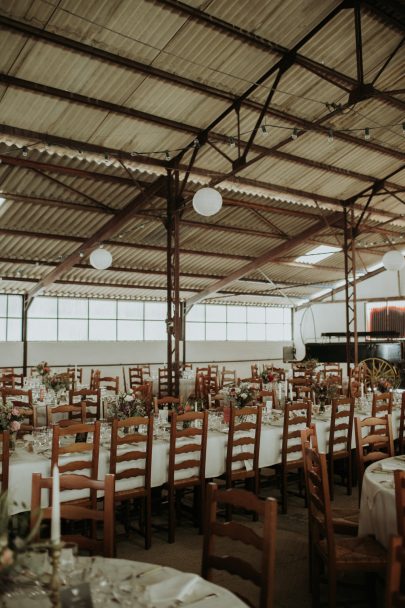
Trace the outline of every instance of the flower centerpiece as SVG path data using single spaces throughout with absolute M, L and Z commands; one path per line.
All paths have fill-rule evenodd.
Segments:
M 382 378 L 378 380 L 376 388 L 378 389 L 376 390 L 382 393 L 389 392 L 391 389 L 392 391 L 392 384 L 387 380 L 388 379 Z
M 15 433 L 20 429 L 22 417 L 17 409 L 9 399 L 4 403 L 0 401 L 0 432 L 7 430 L 11 433 Z
M 55 374 L 49 375 L 44 377 L 44 384 L 48 390 L 52 390 L 56 393 L 69 390 L 70 386 L 69 378 L 62 374 Z
M 233 407 L 243 408 L 254 399 L 254 392 L 250 384 L 242 382 L 239 386 L 224 387 L 223 392 L 229 399 L 230 403 Z
M 37 374 L 38 375 L 44 378 L 44 377 L 49 376 L 51 372 L 51 368 L 50 367 L 46 361 L 42 361 L 36 365 L 35 370 Z
M 264 383 L 266 384 L 271 383 L 277 380 L 278 380 L 277 376 L 270 371 L 269 371 L 265 369 L 261 372 L 261 377 Z
M 341 386 L 336 383 L 332 382 L 324 381 L 313 383 L 312 387 L 318 401 L 319 401 L 321 408 L 321 412 L 324 408 L 326 403 L 331 403 L 332 399 L 339 398 Z
M 137 416 L 146 416 L 146 405 L 144 401 L 136 396 L 132 391 L 122 391 L 117 395 L 116 400 L 109 403 L 107 411 L 109 417 L 113 418 L 124 419 Z

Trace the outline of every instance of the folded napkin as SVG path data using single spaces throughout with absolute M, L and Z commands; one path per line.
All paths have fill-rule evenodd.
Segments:
M 380 466 L 382 471 L 384 471 L 405 470 L 405 462 L 402 460 L 395 458 L 385 460 L 381 461 L 381 462 Z
M 201 580 L 199 576 L 189 573 L 181 573 L 157 583 L 147 586 L 144 593 L 144 599 L 159 608 L 169 608 L 175 600 L 184 601 L 192 595 L 196 587 Z

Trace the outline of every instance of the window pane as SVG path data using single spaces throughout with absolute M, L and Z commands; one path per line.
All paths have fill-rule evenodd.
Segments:
M 206 305 L 206 321 L 217 322 L 226 322 L 226 305 Z
M 0 341 L 5 341 L 6 339 L 6 319 L 4 318 L 0 318 Z
M 143 302 L 134 302 L 118 301 L 118 319 L 143 319 Z
M 143 340 L 143 321 L 124 321 L 120 320 L 122 321 L 118 321 L 118 340 L 122 341 L 137 340 Z
M 23 301 L 21 296 L 13 295 L 9 295 L 8 298 L 8 317 L 21 318 L 22 318 L 22 301 Z
M 284 340 L 292 340 L 292 328 L 290 324 L 285 324 L 284 327 Z
M 167 307 L 166 303 L 154 302 L 145 302 L 145 319 L 161 320 L 165 320 L 167 315 Z
M 186 341 L 205 341 L 205 324 L 196 322 L 187 322 L 186 325 Z
M 89 300 L 89 318 L 96 319 L 116 319 L 116 302 L 111 300 Z
M 226 339 L 226 323 L 206 323 L 206 340 L 221 341 Z M 208 305 L 207 308 L 208 310 Z
M 252 323 L 247 325 L 248 337 L 247 339 L 253 341 L 265 341 L 266 337 L 265 330 L 266 327 L 265 324 L 256 323 Z
M 57 341 L 57 319 L 28 319 L 28 341 Z
M 227 309 L 227 321 L 230 322 L 242 322 L 240 323 L 246 322 L 246 307 L 244 306 L 228 306 Z
M 285 308 L 284 311 L 284 323 L 288 323 L 291 324 L 292 320 L 292 309 L 290 308 Z
M 29 314 L 28 312 L 30 318 L 56 318 L 57 314 L 57 298 L 39 297 L 34 299 L 29 309 Z
M 249 306 L 248 308 L 247 306 L 247 317 L 248 323 L 264 323 L 265 321 L 265 315 L 266 309 L 263 307 L 253 307 Z
M 167 338 L 166 327 L 166 323 L 163 321 L 145 321 L 144 327 L 145 335 L 145 340 L 166 340 Z
M 246 330 L 247 326 L 245 323 L 229 323 L 227 326 L 227 340 L 237 340 L 244 341 L 246 340 L 247 332 Z
M 187 321 L 193 321 L 204 322 L 205 320 L 205 305 L 195 305 L 187 315 L 186 318 Z
M 89 323 L 89 340 L 97 340 L 116 341 L 116 320 L 104 320 L 100 321 L 90 320 Z
M 7 324 L 7 340 L 10 341 L 21 341 L 22 339 L 22 333 L 21 320 L 19 319 L 8 319 Z
M 283 323 L 284 315 L 284 309 L 280 308 L 274 308 L 276 307 L 272 308 L 266 308 L 266 322 L 269 323 Z
M 272 341 L 282 341 L 284 338 L 284 326 L 281 324 L 270 324 L 266 326 L 266 334 L 267 340 Z
M 7 313 L 7 296 L 5 295 L 1 295 L 0 298 L 0 317 L 5 317 Z
M 64 319 L 60 319 L 58 327 L 58 341 L 82 341 L 88 339 L 87 333 L 88 329 L 88 324 L 87 320 L 74 319 L 76 320 Z
M 88 301 L 84 299 L 76 299 L 60 298 L 58 304 L 58 314 L 59 318 L 76 318 L 87 319 L 88 313 Z

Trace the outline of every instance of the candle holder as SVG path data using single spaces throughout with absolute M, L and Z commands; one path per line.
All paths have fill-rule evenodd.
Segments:
M 50 553 L 52 567 L 52 571 L 50 583 L 49 585 L 50 589 L 50 597 L 53 608 L 60 608 L 61 605 L 60 600 L 60 589 L 61 585 L 60 576 L 60 561 L 62 546 L 64 546 L 60 543 L 51 543 L 51 555 Z

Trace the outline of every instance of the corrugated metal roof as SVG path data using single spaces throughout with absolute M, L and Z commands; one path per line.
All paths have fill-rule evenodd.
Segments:
M 341 210 L 340 202 L 357 194 L 402 166 L 405 143 L 402 133 L 403 111 L 398 93 L 390 102 L 378 94 L 328 117 L 327 103 L 345 104 L 356 73 L 356 61 L 353 10 L 343 9 L 298 51 L 319 67 L 313 71 L 296 62 L 283 74 L 269 108 L 259 121 L 259 111 L 275 81 L 276 72 L 247 98 L 255 102 L 223 116 L 232 96 L 241 95 L 282 57 L 271 42 L 289 49 L 337 6 L 338 1 L 312 2 L 277 0 L 264 6 L 259 0 L 201 2 L 190 0 L 186 3 L 230 24 L 232 30 L 188 14 L 185 10 L 154 1 L 104 0 L 49 2 L 21 0 L 0 6 L 1 14 L 111 54 L 103 57 L 84 52 L 4 27 L 0 39 L 0 72 L 34 83 L 25 88 L 0 83 L 0 116 L 7 129 L 0 128 L 0 187 L 7 201 L 0 208 L 0 274 L 5 277 L 0 289 L 22 293 L 34 285 L 22 279 L 43 279 L 52 267 L 72 253 L 134 199 L 141 189 L 167 171 L 164 162 L 166 150 L 172 155 L 192 142 L 197 128 L 203 130 L 219 116 L 209 143 L 199 150 L 184 196 L 185 205 L 180 224 L 180 285 L 184 299 L 274 250 L 274 258 L 226 286 L 226 302 L 273 303 L 287 300 L 271 283 L 284 284 L 288 297 L 306 297 L 343 277 L 343 253 L 338 253 L 314 267 L 297 266 L 294 260 L 319 244 L 342 244 L 342 223 L 328 227 L 329 218 Z M 113 255 L 113 267 L 105 272 L 88 268 L 87 256 L 45 292 L 110 297 L 165 298 L 165 191 L 143 203 L 126 225 L 109 236 L 107 245 Z M 374 198 L 358 239 L 360 267 L 372 265 L 394 243 L 403 243 L 405 220 L 402 203 L 389 193 Z M 373 79 L 400 41 L 400 33 L 368 7 L 361 11 L 365 83 Z M 226 203 L 215 217 L 205 218 L 195 213 L 190 202 L 194 189 L 217 179 Z M 403 88 L 403 50 L 397 53 L 375 82 L 380 91 Z M 258 133 L 244 169 L 236 164 L 253 129 L 268 124 L 268 134 Z M 123 106 L 122 112 L 109 110 L 88 99 L 86 104 L 72 100 L 71 93 Z M 60 89 L 58 96 L 35 91 L 35 83 Z M 334 131 L 334 142 L 310 125 L 311 121 Z M 389 178 L 392 185 L 404 188 L 404 170 Z M 368 193 L 356 201 L 355 218 L 359 218 Z M 149 114 L 151 119 L 127 115 L 126 108 Z M 326 226 L 312 236 L 310 231 L 322 218 Z M 183 176 L 191 155 L 189 151 L 181 159 Z M 225 139 L 239 137 L 242 145 L 231 147 Z M 371 129 L 371 144 L 364 142 L 364 128 Z M 263 38 L 249 40 L 238 28 Z M 120 65 L 120 56 L 139 63 Z M 292 140 L 294 126 L 299 128 L 299 138 Z M 86 149 L 91 143 L 100 147 L 99 152 Z M 273 149 L 285 153 L 282 158 L 269 152 Z M 111 155 L 104 159 L 103 148 Z

